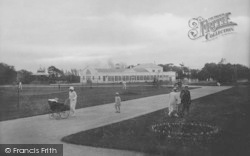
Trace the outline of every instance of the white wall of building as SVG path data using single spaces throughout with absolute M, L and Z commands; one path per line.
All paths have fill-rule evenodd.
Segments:
M 147 68 L 145 69 L 149 72 L 136 72 L 135 70 L 131 69 L 127 69 L 123 71 L 122 72 L 118 70 L 117 72 L 99 72 L 94 68 L 90 67 L 86 67 L 86 68 L 80 71 L 80 82 L 83 83 L 87 83 L 87 80 L 91 80 L 92 83 L 119 83 L 123 81 L 130 82 L 153 82 L 155 78 L 159 80 L 168 81 L 175 81 L 176 79 L 176 73 L 171 71 L 169 72 L 163 72 L 163 71 L 162 67 L 156 68 Z

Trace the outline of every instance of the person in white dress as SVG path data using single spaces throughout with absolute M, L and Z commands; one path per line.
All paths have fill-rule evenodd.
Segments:
M 72 114 L 72 116 L 75 116 L 75 109 L 77 101 L 77 95 L 75 91 L 74 92 L 74 87 L 71 86 L 69 89 L 69 94 L 70 106 L 70 110 Z
M 18 85 L 19 90 L 21 91 L 22 89 L 22 82 L 20 81 Z
M 168 115 L 171 116 L 179 117 L 178 116 L 178 102 L 179 96 L 177 92 L 177 88 L 173 88 L 172 92 L 170 93 L 169 94 L 169 104 L 168 102 L 169 106 L 169 111 Z

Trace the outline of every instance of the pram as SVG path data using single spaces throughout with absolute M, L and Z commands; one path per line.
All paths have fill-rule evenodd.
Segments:
M 49 116 L 50 118 L 61 119 L 65 119 L 69 117 L 70 113 L 70 107 L 71 106 L 67 105 L 68 99 L 64 101 L 66 102 L 62 103 L 57 101 L 59 100 L 55 99 L 48 99 L 48 102 L 50 110 L 49 113 L 50 111 Z

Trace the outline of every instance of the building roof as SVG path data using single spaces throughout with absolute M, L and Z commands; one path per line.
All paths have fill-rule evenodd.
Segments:
M 148 63 L 150 64 L 144 64 L 138 65 L 133 68 L 123 69 L 125 68 L 120 69 L 122 68 L 95 68 L 87 67 L 83 70 L 81 70 L 86 72 L 83 74 L 89 74 L 94 72 L 95 74 L 95 72 L 100 73 L 147 73 L 149 72 L 148 68 L 154 68 L 159 69 L 163 68 L 159 66 L 152 63 Z M 86 70 L 88 71 L 85 71 Z
M 108 68 L 96 68 L 94 69 L 98 72 L 110 73 L 119 72 L 124 72 L 125 70 L 126 69 L 122 69 Z
M 127 72 L 125 73 L 130 72 L 149 72 L 144 68 L 139 68 L 125 69 L 118 69 L 104 68 L 97 68 L 95 69 L 97 72 L 104 73 L 122 73 Z
M 50 75 L 47 73 L 45 68 L 41 68 L 41 66 L 37 71 L 37 72 L 31 75 L 40 76 L 46 76 Z
M 44 73 L 39 72 L 37 73 L 32 74 L 32 75 L 39 76 L 48 76 L 50 74 Z
M 137 72 L 147 72 L 149 71 L 144 68 L 134 68 L 133 70 Z
M 159 66 L 152 63 L 148 63 L 146 64 L 141 64 L 134 67 L 135 68 L 163 68 Z

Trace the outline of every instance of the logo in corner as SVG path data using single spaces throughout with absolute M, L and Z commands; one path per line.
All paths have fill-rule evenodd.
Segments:
M 11 149 L 9 148 L 5 148 L 5 153 L 11 153 Z
M 200 17 L 190 19 L 188 24 L 191 29 L 188 33 L 188 37 L 193 40 L 195 40 L 204 37 L 206 41 L 207 40 L 211 40 L 216 38 L 219 36 L 229 34 L 233 32 L 234 32 L 234 26 L 237 26 L 237 24 L 231 21 L 230 20 L 229 15 L 231 14 L 229 11 L 228 13 L 224 13 L 207 19 Z

